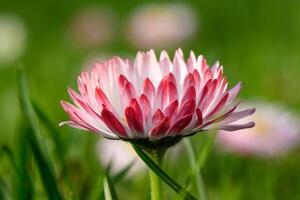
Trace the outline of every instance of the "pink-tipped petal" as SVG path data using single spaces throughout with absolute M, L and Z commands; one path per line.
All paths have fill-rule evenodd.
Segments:
M 130 82 L 122 75 L 120 75 L 119 80 L 119 86 L 120 94 L 122 98 L 123 105 L 128 106 L 131 100 L 131 99 L 136 98 L 136 91 L 134 87 L 131 82 Z
M 87 131 L 88 129 L 72 121 L 66 121 L 62 122 L 58 125 L 61 126 L 68 125 L 68 126 L 79 129 Z
M 169 117 L 167 116 L 165 117 L 154 127 L 150 130 L 150 136 L 154 137 L 158 137 L 166 135 L 167 132 L 170 126 L 170 121 L 171 121 Z
M 194 100 L 195 102 L 196 98 L 196 91 L 194 87 L 195 86 L 190 86 L 185 92 L 183 95 L 182 99 L 181 100 L 181 104 L 183 104 L 188 101 L 190 100 Z
M 160 122 L 165 116 L 161 110 L 159 108 L 154 114 L 152 118 L 153 125 L 154 124 L 156 124 Z
M 236 104 L 223 112 L 221 113 L 223 114 L 217 115 L 219 116 L 211 120 L 209 120 L 202 126 L 204 127 L 209 125 L 215 123 L 222 121 L 228 117 L 232 114 L 239 104 L 238 102 L 237 104 Z
M 208 106 L 209 106 L 213 99 L 215 95 L 217 84 L 217 80 L 213 80 L 209 86 L 209 88 L 206 94 L 206 96 L 204 96 L 202 103 L 201 101 L 200 109 L 204 111 L 205 110 L 206 110 Z
M 198 89 L 200 87 L 201 79 L 199 72 L 195 69 L 193 71 L 193 76 L 195 83 Z
M 183 80 L 183 78 L 187 73 L 187 67 L 184 61 L 183 55 L 181 50 L 179 48 L 175 53 L 175 55 L 173 61 L 173 68 L 172 72 L 174 75 L 174 76 L 178 81 Z
M 139 98 L 139 102 L 141 106 L 143 112 L 143 116 L 145 116 L 145 117 L 149 115 L 151 112 L 151 106 L 150 102 L 145 94 L 142 94 Z
M 190 55 L 187 61 L 187 68 L 189 73 L 193 71 L 193 70 L 197 64 L 197 63 L 195 55 L 193 51 L 192 52 L 191 50 Z
M 201 111 L 198 107 L 196 110 L 196 114 L 198 122 L 198 124 L 197 122 L 198 126 L 202 125 L 203 123 L 203 116 Z
M 143 125 L 141 121 L 141 119 L 139 119 L 135 111 L 132 107 L 127 107 L 125 110 L 125 118 L 127 123 L 129 127 L 133 132 L 138 134 L 143 135 L 144 131 Z
M 82 96 L 81 96 L 73 90 L 70 88 L 68 88 L 68 92 L 73 101 L 76 105 L 77 106 L 81 108 L 90 113 L 93 113 L 94 112 L 90 107 L 87 102 L 85 102 Z
M 76 124 L 79 126 L 89 130 L 92 130 L 96 132 L 98 131 L 93 127 L 90 126 L 85 122 L 77 115 L 79 114 L 75 112 L 79 110 L 71 104 L 67 102 L 63 101 L 61 101 L 61 104 L 63 108 L 68 115 L 71 120 Z
M 239 82 L 239 83 L 235 85 L 232 89 L 228 91 L 229 95 L 228 100 L 230 102 L 234 100 L 238 94 L 242 86 L 241 82 Z
M 170 71 L 171 70 L 173 65 L 172 64 L 172 63 L 169 58 L 168 53 L 167 55 L 166 51 L 162 51 L 160 57 L 160 66 L 162 74 L 163 77 L 167 75 Z
M 107 109 L 112 110 L 113 110 L 113 108 L 105 94 L 99 87 L 97 88 L 96 88 L 95 92 L 95 96 L 97 103 L 98 101 L 99 106 L 104 104 Z
M 195 86 L 196 83 L 194 77 L 190 72 L 189 74 L 187 74 L 184 80 L 183 87 L 183 91 L 185 91 L 192 86 Z
M 101 113 L 102 120 L 111 131 L 121 136 L 122 137 L 127 137 L 128 135 L 124 127 L 120 121 L 115 117 L 113 113 L 106 109 L 103 109 Z
M 228 97 L 228 93 L 226 94 L 222 97 L 222 98 L 210 112 L 210 113 L 207 114 L 207 118 L 210 117 L 223 108 L 227 101 Z
M 145 94 L 150 102 L 153 103 L 155 95 L 155 89 L 153 84 L 149 78 L 147 78 L 144 80 L 143 87 L 143 94 Z
M 190 115 L 187 115 L 179 119 L 175 122 L 173 124 L 168 131 L 168 135 L 172 135 L 174 136 L 178 134 L 187 126 L 188 126 L 192 119 L 192 114 L 188 114 Z
M 173 118 L 176 114 L 178 109 L 178 100 L 176 100 L 174 101 L 167 106 L 164 111 L 165 115 L 171 117 L 169 118 Z
M 157 103 L 159 106 L 159 107 L 163 108 L 171 102 L 177 99 L 178 99 L 178 92 L 176 86 L 176 80 L 172 73 L 169 73 L 168 75 L 163 78 L 159 84 L 157 91 L 157 95 L 156 97 L 158 101 Z
M 204 88 L 200 91 L 199 96 L 200 96 L 199 98 L 199 102 L 197 103 L 197 107 L 202 105 L 204 101 L 204 100 L 207 96 L 209 93 L 212 81 L 210 80 L 202 87 Z
M 209 81 L 207 80 L 213 79 L 213 75 L 210 69 L 208 67 L 205 72 L 204 70 L 204 74 L 203 78 L 204 82 Z
M 217 128 L 220 130 L 230 131 L 234 131 L 244 129 L 251 128 L 255 126 L 255 123 L 253 122 L 248 122 L 250 123 L 240 124 L 234 124 L 222 125 L 219 127 Z
M 169 81 L 163 85 L 163 86 L 161 94 L 159 94 L 161 99 L 160 99 L 162 106 L 162 108 L 166 107 L 170 102 L 174 102 L 173 101 L 178 99 L 178 94 L 176 86 L 173 82 Z
M 130 105 L 133 109 L 139 121 L 142 122 L 144 117 L 143 114 L 142 110 L 137 100 L 136 99 L 132 99 L 130 103 Z
M 192 99 L 188 101 L 183 104 L 180 108 L 176 117 L 179 118 L 183 117 L 184 116 L 189 115 L 193 113 L 194 113 L 195 109 L 195 101 L 196 100 Z
M 222 122 L 225 124 L 226 124 L 234 122 L 238 120 L 246 117 L 251 115 L 255 113 L 255 108 L 250 108 L 252 109 L 249 109 L 233 113 L 227 118 Z

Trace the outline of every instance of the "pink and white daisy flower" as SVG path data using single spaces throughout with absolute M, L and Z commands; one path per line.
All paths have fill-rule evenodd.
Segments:
M 79 93 L 69 88 L 69 94 L 75 105 L 62 101 L 61 104 L 71 120 L 60 123 L 97 133 L 109 139 L 119 139 L 139 142 L 143 145 L 151 147 L 160 147 L 162 142 L 166 145 L 172 145 L 177 142 L 183 137 L 208 129 L 217 129 L 231 131 L 253 127 L 255 122 L 248 122 L 236 125 L 234 122 L 254 113 L 254 109 L 248 109 L 241 111 L 236 111 L 238 104 L 235 100 L 241 88 L 240 83 L 228 91 L 227 80 L 223 73 L 223 68 L 218 62 L 210 68 L 203 56 L 196 57 L 192 51 L 186 63 L 181 49 L 178 49 L 172 62 L 167 53 L 163 50 L 158 61 L 153 49 L 147 52 L 138 52 L 133 62 L 116 57 L 101 63 L 96 63 L 90 72 L 85 71 L 79 76 L 77 81 Z
M 255 120 L 256 124 L 255 128 L 246 130 L 240 130 L 232 134 L 225 131 L 220 131 L 216 139 L 216 142 L 219 148 L 225 151 L 233 152 L 244 155 L 250 155 L 262 157 L 276 157 L 285 154 L 297 146 L 300 141 L 300 133 L 299 118 L 288 111 L 282 106 L 277 105 L 264 102 L 253 102 L 246 105 L 256 106 L 257 112 L 254 116 L 251 116 L 250 120 Z M 237 122 L 244 123 L 247 119 L 241 119 Z

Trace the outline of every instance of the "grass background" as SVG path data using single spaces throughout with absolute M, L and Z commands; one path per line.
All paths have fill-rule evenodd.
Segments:
M 138 6 L 152 1 L 66 1 L 49 0 L 39 1 L 29 0 L 25 1 L 12 0 L 0 2 L 0 14 L 13 14 L 22 18 L 27 28 L 27 47 L 24 55 L 16 62 L 0 68 L 0 144 L 11 148 L 20 167 L 23 161 L 26 171 L 21 173 L 25 180 L 32 180 L 32 185 L 24 184 L 33 190 L 32 198 L 43 199 L 47 196 L 38 172 L 38 167 L 33 164 L 31 151 L 23 144 L 26 137 L 21 134 L 27 129 L 19 126 L 23 119 L 18 101 L 16 78 L 16 65 L 22 65 L 25 69 L 31 98 L 45 111 L 55 125 L 67 118 L 59 104 L 60 99 L 68 99 L 66 89 L 68 85 L 75 86 L 75 76 L 82 70 L 83 64 L 90 55 L 101 53 L 123 55 L 133 55 L 137 51 L 125 39 L 121 30 L 111 43 L 93 48 L 78 49 L 71 45 L 66 34 L 66 27 L 74 13 L 89 5 L 97 5 L 112 8 L 117 14 L 119 27 L 126 27 L 126 21 L 131 12 Z M 292 0 L 229 0 L 225 1 L 217 0 L 204 1 L 184 1 L 195 9 L 199 19 L 200 27 L 196 35 L 191 40 L 180 45 L 186 54 L 192 49 L 198 54 L 204 54 L 211 65 L 217 59 L 224 65 L 226 74 L 232 85 L 240 79 L 244 85 L 240 97 L 246 99 L 256 98 L 284 103 L 293 111 L 299 114 L 300 104 L 299 84 L 300 64 L 300 1 Z M 275 160 L 262 160 L 225 154 L 213 150 L 202 171 L 211 199 L 300 199 L 300 176 L 298 172 L 300 167 L 299 151 L 293 152 L 285 157 Z M 65 198 L 87 199 L 97 195 L 97 187 L 103 175 L 103 168 L 97 159 L 94 147 L 97 136 L 68 128 L 59 129 L 57 136 L 62 143 L 68 175 L 68 182 L 62 171 L 62 162 L 58 162 L 54 152 L 56 148 L 52 133 L 47 135 L 45 127 L 41 126 L 40 143 L 49 153 L 48 159 L 52 161 L 59 187 L 63 191 Z M 131 179 L 122 181 L 116 185 L 120 199 L 149 199 L 148 189 L 144 183 L 148 178 L 142 175 Z M 2 156 L 0 162 L 0 185 L 6 196 L 14 198 L 23 184 L 18 184 L 20 177 L 15 175 L 8 159 Z M 165 164 L 168 171 L 178 182 L 183 183 L 186 177 L 186 171 L 191 169 L 187 163 L 187 154 L 183 152 L 178 162 Z M 198 152 L 202 148 L 200 144 L 204 137 L 199 135 L 192 138 Z M 175 195 L 170 190 L 170 199 Z M 175 49 L 168 49 L 172 54 Z M 191 192 L 196 191 L 192 186 Z

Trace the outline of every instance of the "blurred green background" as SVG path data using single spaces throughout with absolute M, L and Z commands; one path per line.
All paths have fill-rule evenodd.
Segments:
M 15 151 L 21 140 L 17 133 L 21 116 L 18 100 L 16 80 L 16 65 L 24 66 L 31 98 L 48 114 L 55 125 L 67 118 L 59 103 L 61 99 L 69 99 L 67 95 L 67 85 L 75 86 L 77 76 L 91 57 L 99 55 L 116 55 L 132 57 L 140 49 L 130 43 L 126 35 L 128 20 L 135 8 L 154 1 L 65 1 L 46 0 L 40 1 L 29 0 L 25 1 L 12 0 L 0 2 L 0 16 L 16 16 L 23 24 L 26 34 L 24 52 L 12 62 L 0 64 L 0 144 L 6 145 Z M 231 86 L 240 80 L 244 83 L 240 98 L 245 99 L 257 98 L 284 103 L 293 111 L 299 113 L 300 105 L 299 80 L 300 68 L 300 1 L 292 0 L 226 0 L 200 0 L 198 1 L 184 1 L 184 4 L 192 8 L 197 18 L 197 30 L 190 38 L 181 42 L 175 47 L 160 47 L 155 49 L 164 49 L 173 54 L 177 46 L 182 48 L 187 56 L 191 49 L 197 54 L 203 54 L 211 65 L 218 59 L 223 66 Z M 202 171 L 205 184 L 211 199 L 300 199 L 300 157 L 299 152 L 295 151 L 282 158 L 274 160 L 263 160 L 232 155 L 218 152 L 213 149 Z M 97 158 L 95 146 L 98 136 L 65 127 L 59 129 L 58 136 L 64 145 L 68 173 L 70 174 L 73 192 L 60 180 L 60 187 L 66 199 L 72 199 L 72 194 L 79 199 L 92 199 L 92 193 L 96 190 L 103 168 Z M 70 25 L 75 15 L 89 6 L 99 7 L 103 12 L 113 12 L 112 20 L 111 37 L 108 41 L 91 46 L 75 44 L 72 40 Z M 149 199 L 147 184 L 139 184 L 148 181 L 146 174 L 137 177 L 126 179 L 116 185 L 120 199 Z M 15 183 L 15 175 L 7 160 L 3 155 L 0 159 L 0 168 L 1 184 L 5 194 L 14 199 Z M 180 160 L 167 162 L 166 169 L 178 182 L 183 183 L 190 168 L 188 164 L 186 153 L 182 152 Z M 34 185 L 34 199 L 43 199 L 47 197 L 33 163 L 29 165 Z M 56 147 L 50 134 L 41 133 L 41 138 L 51 155 Z M 199 135 L 192 138 L 197 148 L 205 136 Z M 55 170 L 59 175 L 62 166 L 51 156 Z M 175 195 L 168 187 L 169 199 L 174 199 Z M 172 1 L 157 2 L 157 4 L 176 3 Z M 193 186 L 190 191 L 196 192 Z

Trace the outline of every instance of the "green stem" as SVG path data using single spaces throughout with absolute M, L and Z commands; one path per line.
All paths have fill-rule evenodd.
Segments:
M 162 182 L 160 178 L 151 170 L 149 170 L 150 185 L 151 195 L 151 200 L 162 200 L 163 198 Z M 163 159 L 163 158 L 165 151 L 160 151 L 152 150 L 147 152 L 149 155 L 155 163 L 159 166 L 161 166 Z

